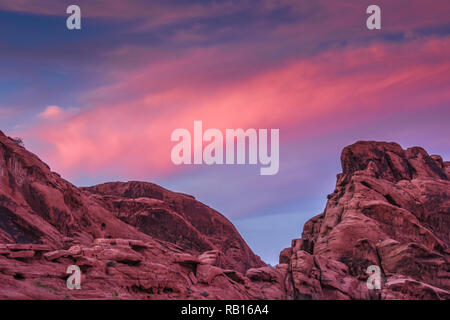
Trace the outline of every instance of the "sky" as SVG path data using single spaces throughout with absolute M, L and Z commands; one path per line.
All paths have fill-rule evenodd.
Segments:
M 231 220 L 255 253 L 271 264 L 277 264 L 279 252 L 290 245 L 292 239 L 301 237 L 303 223 L 324 210 L 327 194 L 334 190 L 336 174 L 341 172 L 340 153 L 343 147 L 360 140 L 396 141 L 404 147 L 422 146 L 431 154 L 439 154 L 450 161 L 450 17 L 449 0 L 348 1 L 270 0 L 209 1 L 79 0 L 0 0 L 0 129 L 7 135 L 23 138 L 26 147 L 66 179 L 79 186 L 87 186 L 109 181 L 149 180 L 171 190 L 190 194 L 223 214 Z M 171 134 L 176 128 L 185 128 L 193 132 L 193 120 L 202 120 L 204 129 L 275 128 L 280 130 L 280 169 L 276 175 L 260 176 L 259 165 L 173 165 L 170 156 L 172 147 Z M 76 3 L 81 9 L 81 30 L 67 30 L 66 7 Z M 368 30 L 366 8 L 373 3 L 381 7 L 381 30 Z

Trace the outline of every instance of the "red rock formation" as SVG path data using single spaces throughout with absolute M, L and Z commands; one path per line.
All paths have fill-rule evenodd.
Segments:
M 125 183 L 120 182 L 104 184 L 82 189 L 92 194 L 104 204 L 107 210 L 123 221 L 155 239 L 169 242 L 175 244 L 187 252 L 198 254 L 205 251 L 216 250 L 220 252 L 219 266 L 226 268 L 231 268 L 244 273 L 249 267 L 265 265 L 260 258 L 254 255 L 231 223 L 222 215 L 216 211 L 197 201 L 191 196 L 172 192 L 154 184 L 134 181 Z
M 0 132 L 0 299 L 7 299 L 78 299 L 182 299 L 227 299 L 286 298 L 286 291 L 283 285 L 276 280 L 283 275 L 275 269 L 266 270 L 265 264 L 252 252 L 231 223 L 222 215 L 187 195 L 171 192 L 153 184 L 141 182 L 110 183 L 88 188 L 78 188 L 63 179 L 35 156 Z M 78 265 L 82 272 L 82 290 L 69 290 L 66 285 L 68 265 Z M 260 267 L 265 272 L 271 272 L 271 277 L 257 276 Z M 244 276 L 247 270 L 253 272 L 251 278 Z
M 305 224 L 301 239 L 293 240 L 292 246 L 281 252 L 279 265 L 274 268 L 266 266 L 249 248 L 230 222 L 222 215 L 187 195 L 172 192 L 153 184 L 144 182 L 108 183 L 88 188 L 78 188 L 63 179 L 35 156 L 0 132 L 0 299 L 289 299 L 448 299 L 450 295 L 450 237 L 450 164 L 437 156 L 430 156 L 421 148 L 402 149 L 399 145 L 392 143 L 360 142 L 344 149 L 342 155 L 343 173 L 338 175 L 336 189 L 329 197 L 325 211 Z M 383 275 L 381 290 L 368 290 L 366 268 L 371 265 L 379 266 Z M 66 285 L 67 269 L 71 265 L 78 265 L 82 272 L 81 290 L 69 290 Z
M 295 298 L 328 299 L 450 299 L 450 187 L 449 162 L 443 162 L 440 156 L 429 156 L 425 150 L 417 147 L 404 150 L 396 143 L 359 142 L 344 149 L 341 158 L 343 173 L 338 175 L 335 191 L 330 195 L 324 212 L 308 221 L 305 225 L 301 239 L 293 240 L 291 248 L 283 250 L 280 256 L 280 263 L 289 265 L 289 276 L 293 284 Z M 383 277 L 380 290 L 368 290 L 366 280 L 369 275 L 365 272 L 370 265 L 380 266 Z

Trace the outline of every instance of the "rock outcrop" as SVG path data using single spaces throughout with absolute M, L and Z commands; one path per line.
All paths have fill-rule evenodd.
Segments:
M 429 156 L 424 149 L 416 147 L 403 150 L 397 143 L 359 142 L 344 149 L 341 158 L 343 173 L 338 175 L 335 191 L 328 196 L 328 202 L 323 213 L 311 219 L 305 224 L 301 239 L 293 240 L 291 248 L 284 249 L 280 255 L 280 263 L 289 265 L 289 277 L 293 287 L 294 298 L 301 299 L 450 299 L 450 162 L 444 162 L 440 156 Z M 369 266 L 376 266 L 381 274 L 380 289 L 368 289 L 366 282 L 371 273 Z
M 78 188 L 63 179 L 38 158 L 11 139 L 0 133 L 0 299 L 225 299 L 286 299 L 286 289 L 276 278 L 282 278 L 283 271 L 271 270 L 272 277 L 246 277 L 247 270 L 266 272 L 266 265 L 250 249 L 231 223 L 222 215 L 187 195 L 172 192 L 153 184 L 141 182 L 109 183 L 87 188 Z M 68 290 L 66 281 L 70 275 L 66 273 L 69 265 L 77 265 L 82 271 L 81 290 Z
M 430 156 L 421 148 L 403 149 L 396 143 L 359 142 L 344 149 L 341 156 L 343 173 L 338 175 L 336 189 L 329 197 L 324 212 L 308 221 L 304 226 L 302 238 L 293 240 L 291 247 L 280 252 L 280 263 L 274 268 L 266 265 L 250 249 L 231 223 L 222 215 L 188 195 L 172 192 L 154 184 L 141 182 L 113 182 L 86 188 L 77 188 L 62 178 L 34 155 L 0 132 L 0 299 L 450 299 L 450 164 L 438 156 Z M 81 269 L 81 290 L 69 290 L 66 283 L 70 275 L 66 270 L 73 264 Z M 380 289 L 369 289 L 366 282 L 375 266 L 381 273 Z

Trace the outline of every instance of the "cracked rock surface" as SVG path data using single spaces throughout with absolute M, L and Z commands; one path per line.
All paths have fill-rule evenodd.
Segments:
M 270 269 L 271 277 L 259 276 L 257 269 L 267 267 L 262 260 L 252 252 L 235 228 L 224 216 L 188 195 L 172 192 L 156 185 L 144 182 L 108 183 L 88 188 L 78 188 L 63 179 L 33 154 L 17 144 L 0 132 L 0 299 L 287 299 L 287 292 L 282 283 L 275 280 L 286 276 L 287 270 Z M 66 271 L 70 265 L 77 265 L 81 270 L 81 290 L 68 290 L 66 283 L 69 276 Z M 245 275 L 248 269 L 256 270 L 251 279 Z
M 341 156 L 343 172 L 337 176 L 336 190 L 329 196 L 324 212 L 306 222 L 301 238 L 292 240 L 292 246 L 280 252 L 280 263 L 275 267 L 268 266 L 253 253 L 231 223 L 222 215 L 188 195 L 172 192 L 154 184 L 143 182 L 113 182 L 85 188 L 78 188 L 62 178 L 37 157 L 0 132 L 0 299 L 450 299 L 450 164 L 418 147 L 403 150 L 397 143 L 359 142 L 344 149 Z M 81 271 L 81 290 L 68 290 L 66 283 L 69 276 L 66 271 L 70 265 L 77 265 Z M 378 266 L 381 273 L 381 289 L 369 290 L 366 283 L 369 275 L 365 270 L 372 265 Z
M 294 290 L 293 297 L 300 299 L 450 299 L 450 293 L 450 162 L 444 162 L 440 156 L 430 156 L 424 149 L 416 147 L 403 150 L 397 143 L 373 142 L 356 142 L 344 149 L 341 158 L 343 173 L 339 174 L 334 192 L 328 196 L 328 202 L 323 213 L 311 219 L 305 224 L 301 239 L 292 240 L 292 246 L 282 251 L 279 261 L 289 265 L 289 276 Z M 381 273 L 381 290 L 368 290 L 366 283 L 368 277 L 367 268 L 372 265 L 379 266 Z

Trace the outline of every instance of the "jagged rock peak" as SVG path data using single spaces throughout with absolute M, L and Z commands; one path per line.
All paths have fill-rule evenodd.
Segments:
M 366 141 L 358 142 L 345 148 L 341 156 L 343 173 L 339 174 L 334 192 L 330 194 L 324 212 L 310 219 L 303 228 L 302 238 L 293 240 L 291 247 L 281 251 L 279 263 L 288 264 L 293 285 L 294 297 L 303 299 L 450 299 L 450 197 L 449 164 L 439 156 L 430 156 L 423 148 L 415 147 L 404 150 L 396 143 Z M 370 290 L 366 284 L 369 268 L 379 268 L 382 278 L 380 289 Z
M 19 142 L 0 133 L 0 299 L 62 299 L 66 298 L 85 299 L 109 299 L 113 291 L 118 298 L 131 299 L 228 299 L 284 298 L 288 295 L 282 282 L 275 281 L 286 274 L 287 270 L 267 269 L 262 260 L 254 254 L 234 227 L 224 216 L 190 196 L 170 191 L 154 184 L 146 182 L 114 182 L 86 188 L 79 188 L 64 180 L 36 156 L 24 148 Z M 65 282 L 67 266 L 74 264 L 81 268 L 87 290 L 69 290 Z
M 399 144 L 395 143 L 368 141 L 360 141 L 344 148 L 341 155 L 341 162 L 343 174 L 351 175 L 357 171 L 365 171 L 378 178 L 383 178 L 389 180 L 410 180 L 418 177 L 423 178 L 449 180 L 449 175 L 450 163 L 444 162 L 440 156 L 430 155 L 421 147 L 414 147 L 403 150 Z

